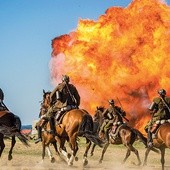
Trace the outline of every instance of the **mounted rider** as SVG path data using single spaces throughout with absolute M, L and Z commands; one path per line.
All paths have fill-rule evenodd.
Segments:
M 167 97 L 166 95 L 166 91 L 165 89 L 161 89 L 157 91 L 159 96 L 154 98 L 152 103 L 150 104 L 149 109 L 151 111 L 151 115 L 152 115 L 151 119 L 148 123 L 145 128 L 145 130 L 148 134 L 148 147 L 152 147 L 153 145 L 152 133 L 153 134 L 154 134 L 159 126 L 160 125 L 166 122 L 166 120 L 170 119 L 170 97 Z
M 60 119 L 63 114 L 69 110 L 78 108 L 80 104 L 80 96 L 75 86 L 74 85 L 69 83 L 70 81 L 70 80 L 69 76 L 65 75 L 63 75 L 62 79 L 62 83 L 58 84 L 56 88 L 52 91 L 50 95 L 51 105 L 47 112 L 43 117 L 43 118 L 48 119 L 50 123 L 51 132 L 54 136 L 55 134 L 55 120 L 59 123 L 60 123 Z M 41 133 L 39 130 L 38 136 L 38 140 L 37 138 L 36 143 L 39 141 L 41 141 Z
M 114 124 L 115 128 L 115 132 L 117 128 L 117 127 L 122 124 L 123 124 L 123 117 L 127 116 L 126 115 L 126 112 L 119 107 L 117 106 L 115 106 L 114 101 L 115 100 L 111 99 L 107 102 L 109 102 L 109 108 L 105 109 L 105 112 L 104 110 L 103 115 L 104 121 L 100 129 L 99 135 L 102 135 L 100 134 L 104 133 L 108 142 L 109 140 L 109 131 Z
M 4 94 L 1 88 L 0 89 L 0 111 L 8 110 L 8 109 L 4 103 L 3 101 L 4 99 Z

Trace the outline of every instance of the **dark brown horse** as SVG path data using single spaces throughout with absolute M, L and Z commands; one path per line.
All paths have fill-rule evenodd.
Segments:
M 43 136 L 43 142 L 42 140 L 43 148 L 49 145 L 51 141 L 55 139 L 59 145 L 59 150 L 61 154 L 65 156 L 67 161 L 68 165 L 73 165 L 73 162 L 76 156 L 78 149 L 78 145 L 77 141 L 78 137 L 85 137 L 87 145 L 86 151 L 85 151 L 83 159 L 83 163 L 85 166 L 88 162 L 87 158 L 87 154 L 88 150 L 90 147 L 91 142 L 93 142 L 98 145 L 101 146 L 103 142 L 98 138 L 98 136 L 93 135 L 93 122 L 92 118 L 88 112 L 82 109 L 74 109 L 69 111 L 63 116 L 62 123 L 58 125 L 57 124 L 55 128 L 56 130 L 56 134 L 55 138 L 54 136 L 50 134 L 50 126 L 49 122 L 46 124 L 44 129 Z M 66 140 L 68 142 L 71 150 L 71 155 L 68 154 L 65 148 L 65 144 Z M 46 98 L 42 98 L 44 99 L 43 103 L 48 103 Z
M 101 157 L 99 161 L 99 163 L 102 163 L 104 155 L 109 145 L 112 144 L 118 145 L 123 144 L 127 149 L 127 151 L 125 157 L 123 161 L 124 164 L 130 155 L 132 151 L 136 156 L 138 160 L 138 165 L 142 164 L 141 163 L 141 160 L 139 156 L 138 150 L 133 146 L 134 142 L 139 139 L 143 142 L 146 147 L 147 145 L 147 138 L 145 138 L 141 132 L 136 129 L 133 128 L 125 124 L 122 124 L 119 128 L 118 126 L 119 130 L 117 132 L 117 138 L 115 138 L 115 136 L 111 129 L 109 133 L 109 142 L 106 142 L 104 148 L 103 148 Z M 102 121 L 98 119 L 96 115 L 100 115 L 100 119 L 104 120 L 103 119 L 101 116 L 103 111 L 104 111 L 104 107 L 97 107 L 97 110 L 95 111 L 95 116 L 94 114 L 95 119 L 93 120 L 97 120 L 96 119 L 100 121 L 99 126 L 100 128 Z M 95 146 L 94 144 L 91 151 L 91 155 L 93 155 L 94 150 Z M 99 130 L 99 128 L 97 128 L 95 129 Z M 95 132 L 98 133 L 98 132 L 99 131 Z M 154 150 L 155 152 L 157 151 L 155 150 Z
M 5 147 L 4 138 L 4 136 L 8 137 L 12 137 L 11 146 L 8 156 L 8 160 L 10 160 L 14 157 L 12 157 L 12 152 L 15 145 L 16 141 L 15 137 L 18 137 L 21 142 L 26 146 L 29 146 L 28 141 L 28 140 L 25 136 L 20 133 L 21 127 L 21 122 L 20 118 L 7 110 L 3 111 L 0 111 L 0 158 Z
M 157 132 L 156 134 L 156 138 L 153 139 L 153 143 L 154 147 L 159 149 L 161 153 L 161 159 L 160 159 L 162 167 L 162 170 L 164 170 L 165 160 L 165 150 L 166 148 L 170 148 L 170 123 L 166 123 L 164 124 L 163 124 L 159 127 Z M 150 152 L 151 148 L 147 148 L 146 152 L 145 153 L 144 165 L 148 164 L 147 163 L 147 160 L 149 152 Z

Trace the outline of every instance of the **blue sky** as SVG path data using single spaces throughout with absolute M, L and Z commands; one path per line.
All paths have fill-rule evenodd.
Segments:
M 86 19 L 97 20 L 99 16 L 103 14 L 109 7 L 118 6 L 126 7 L 132 0 L 54 0 L 4 0 L 0 0 L 0 86 L 4 92 L 5 96 L 4 102 L 12 112 L 20 117 L 23 125 L 32 124 L 33 119 L 38 119 L 39 111 L 43 93 L 43 89 L 47 90 L 51 90 L 54 88 L 51 83 L 50 78 L 49 63 L 51 56 L 52 49 L 51 48 L 51 40 L 58 36 L 68 33 L 76 28 L 78 23 L 79 18 Z M 170 0 L 167 1 L 170 5 Z

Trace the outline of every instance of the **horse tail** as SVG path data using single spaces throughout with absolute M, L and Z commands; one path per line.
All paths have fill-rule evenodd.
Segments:
M 22 134 L 21 134 L 20 130 L 21 132 L 21 128 L 22 124 L 20 119 L 19 116 L 15 115 L 14 114 L 15 121 L 15 125 L 17 129 L 17 133 L 16 131 L 15 134 L 22 143 L 26 146 L 30 146 L 28 143 L 28 139 Z
M 133 131 L 138 137 L 142 142 L 143 144 L 144 142 L 145 147 L 149 147 L 147 145 L 147 138 L 143 136 L 143 134 L 138 130 L 137 129 L 133 129 Z M 159 150 L 153 147 L 152 146 L 151 150 L 157 153 L 160 153 Z
M 20 141 L 26 146 L 30 146 L 28 142 L 28 140 L 24 135 L 19 132 L 17 132 L 16 131 L 15 136 L 17 136 Z
M 147 138 L 145 137 L 144 136 L 139 130 L 135 129 L 131 130 L 134 132 L 144 145 L 147 147 Z
M 97 145 L 99 145 L 101 148 L 103 144 L 103 141 L 97 136 L 93 134 L 93 120 L 91 116 L 92 115 L 86 114 L 83 116 L 83 119 L 79 128 L 78 135 L 78 136 L 82 136 L 85 137 Z

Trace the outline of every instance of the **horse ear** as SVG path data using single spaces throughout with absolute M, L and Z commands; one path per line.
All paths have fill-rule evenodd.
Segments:
M 43 92 L 45 95 L 45 90 L 43 88 Z

